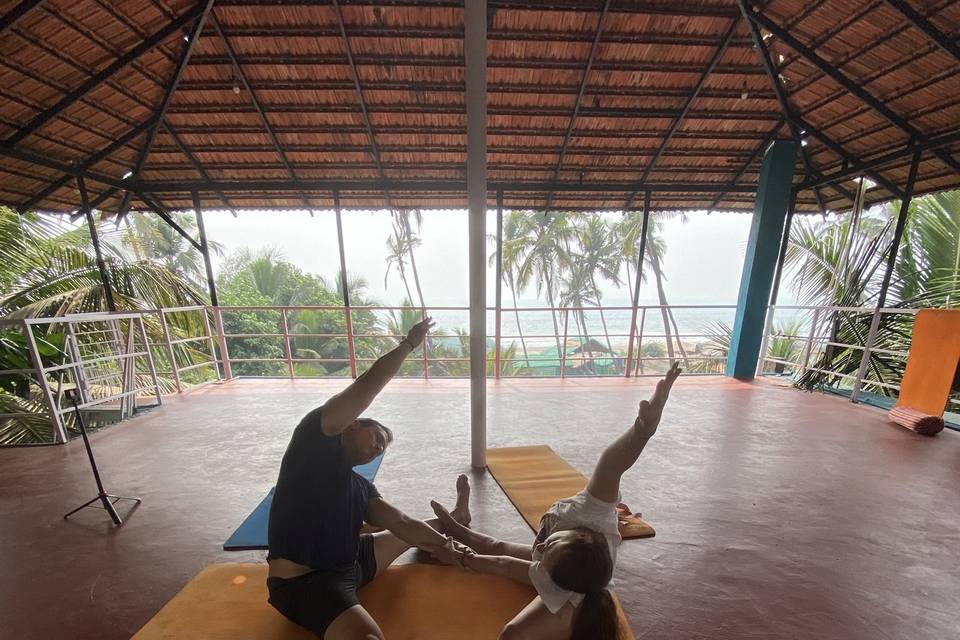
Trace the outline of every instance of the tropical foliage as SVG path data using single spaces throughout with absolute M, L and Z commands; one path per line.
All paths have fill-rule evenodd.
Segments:
M 900 203 L 893 202 L 882 208 L 866 213 L 858 226 L 853 223 L 850 216 L 826 221 L 802 221 L 794 227 L 787 256 L 787 265 L 794 273 L 795 291 L 803 304 L 854 307 L 875 307 L 880 297 Z M 920 307 L 953 308 L 960 306 L 960 192 L 945 192 L 911 200 L 904 235 L 891 277 L 884 307 L 916 308 Z M 848 376 L 856 374 L 861 366 L 862 350 L 836 344 L 862 345 L 866 343 L 873 314 L 838 312 L 835 317 L 821 318 L 822 330 L 832 344 L 815 354 L 812 368 L 804 373 L 797 383 L 803 388 L 845 387 L 850 385 Z M 867 379 L 886 384 L 897 384 L 903 375 L 906 360 L 899 354 L 908 351 L 912 332 L 912 317 L 906 314 L 882 314 L 867 369 Z M 885 386 L 867 385 L 865 390 L 889 395 L 893 391 Z
M 107 311 L 107 300 L 87 227 L 61 224 L 58 219 L 30 214 L 20 216 L 7 208 L 0 208 L 0 314 L 7 320 Z M 197 271 L 179 256 L 186 250 L 177 242 L 160 243 L 156 223 L 129 222 L 122 231 L 109 222 L 98 225 L 107 273 L 118 311 L 139 311 L 207 303 L 196 280 Z M 0 444 L 25 444 L 48 438 L 52 428 L 38 384 L 23 374 L 9 374 L 0 379 L 0 413 L 11 415 L 0 420 Z M 24 333 L 14 323 L 0 333 L 0 370 L 20 370 L 32 368 Z M 65 362 L 65 334 L 58 324 L 46 324 L 33 327 L 39 355 L 46 366 Z M 172 340 L 199 334 L 199 318 L 186 314 L 170 314 L 168 322 Z M 176 346 L 173 354 L 181 366 L 204 361 L 209 358 L 187 342 Z M 149 315 L 145 324 L 151 344 L 164 344 L 163 331 L 157 318 Z M 172 371 L 165 350 L 153 352 L 158 368 Z M 212 376 L 212 369 L 195 369 L 188 377 Z M 189 230 L 193 226 L 187 217 L 178 215 L 177 222 Z M 174 388 L 169 376 L 159 381 L 163 389 Z M 164 245 L 168 250 L 167 260 L 158 260 L 158 253 Z M 64 383 L 62 371 L 54 384 Z

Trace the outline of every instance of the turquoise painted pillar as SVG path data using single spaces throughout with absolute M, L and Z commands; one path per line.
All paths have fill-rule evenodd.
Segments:
M 726 375 L 748 381 L 754 377 L 760 352 L 768 304 L 787 212 L 790 205 L 792 181 L 798 147 L 795 141 L 778 140 L 772 143 L 765 153 L 761 166 L 752 222 L 744 263 L 735 318 L 726 370 Z

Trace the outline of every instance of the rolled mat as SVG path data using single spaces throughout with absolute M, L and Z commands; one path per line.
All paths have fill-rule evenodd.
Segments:
M 505 624 L 524 608 L 536 594 L 531 588 L 500 577 L 470 574 L 453 567 L 430 565 L 402 565 L 392 567 L 359 591 L 359 599 L 389 640 L 496 640 Z M 203 569 L 134 636 L 134 640 L 168 640 L 201 638 L 207 640 L 316 640 L 316 636 L 286 619 L 268 604 L 266 584 L 267 566 L 263 564 L 215 564 Z M 615 597 L 625 640 L 633 639 L 618 602 Z
M 487 450 L 487 468 L 534 532 L 538 530 L 541 517 L 552 504 L 558 500 L 576 494 L 587 486 L 588 479 L 546 445 L 493 448 Z M 636 515 L 631 514 L 626 510 L 618 509 L 620 534 L 624 539 L 652 537 L 656 534 L 654 528 Z
M 935 416 L 931 416 L 909 408 L 897 406 L 890 410 L 888 416 L 891 421 L 899 425 L 907 428 L 919 434 L 931 436 L 936 434 L 943 430 L 945 426 L 945 422 L 943 418 Z

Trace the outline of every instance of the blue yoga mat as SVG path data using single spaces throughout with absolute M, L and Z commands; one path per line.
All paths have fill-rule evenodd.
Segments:
M 268 493 L 227 540 L 223 545 L 223 549 L 229 551 L 256 550 L 264 550 L 268 549 L 267 538 L 268 519 L 275 488 L 273 486 Z M 355 467 L 354 471 L 369 481 L 373 482 L 383 459 L 383 453 L 369 463 Z

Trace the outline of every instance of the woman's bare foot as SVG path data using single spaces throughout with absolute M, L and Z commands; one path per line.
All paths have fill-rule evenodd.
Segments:
M 470 489 L 469 481 L 466 475 L 461 474 L 457 479 L 456 485 L 457 493 L 457 498 L 455 506 L 453 510 L 450 514 L 458 523 L 464 526 L 469 526 L 471 519 L 471 515 L 469 507 Z

